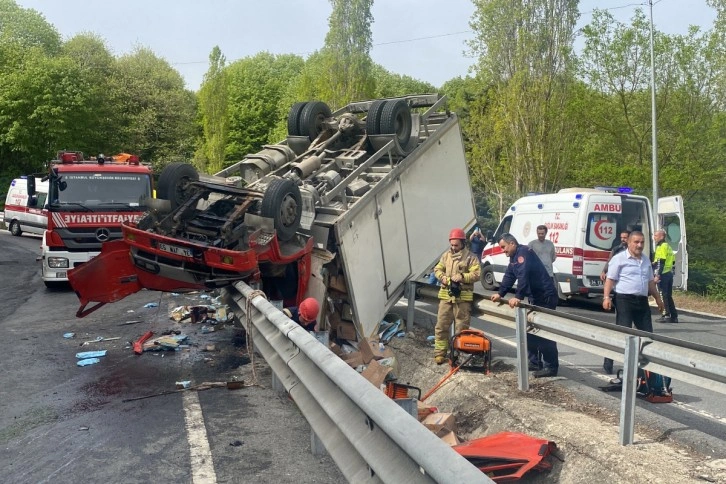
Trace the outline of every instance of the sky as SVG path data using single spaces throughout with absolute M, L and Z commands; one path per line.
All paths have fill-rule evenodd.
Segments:
M 106 39 L 109 50 L 118 56 L 131 52 L 137 46 L 149 47 L 157 56 L 165 59 L 184 77 L 187 88 L 197 91 L 208 67 L 209 54 L 214 46 L 219 46 L 228 63 L 264 51 L 276 54 L 294 53 L 304 57 L 322 47 L 328 27 L 328 18 L 332 9 L 328 0 L 131 0 L 115 1 L 61 0 L 15 0 L 19 6 L 38 10 L 67 40 L 80 32 L 94 32 Z M 466 40 L 473 37 L 469 23 L 474 7 L 470 0 L 376 0 L 373 5 L 373 37 L 372 60 L 390 71 L 428 82 L 438 87 L 451 78 L 467 75 L 474 60 L 466 54 Z M 711 28 L 716 13 L 702 0 L 654 0 L 653 15 L 656 29 L 669 34 L 686 34 L 689 25 L 698 25 L 704 30 Z M 649 16 L 648 0 L 580 0 L 579 29 L 590 21 L 593 8 L 608 9 L 620 22 L 628 22 L 638 6 Z

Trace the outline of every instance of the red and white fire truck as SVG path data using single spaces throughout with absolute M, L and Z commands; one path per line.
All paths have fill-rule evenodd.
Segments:
M 48 178 L 48 226 L 43 236 L 41 248 L 42 278 L 48 288 L 67 283 L 67 271 L 91 259 L 99 253 L 104 242 L 121 238 L 121 222 L 136 222 L 146 210 L 144 201 L 152 197 L 152 172 L 150 167 L 140 163 L 137 156 L 125 154 L 106 157 L 102 155 L 86 160 L 82 152 L 63 151 L 58 153 L 57 159 L 50 162 Z

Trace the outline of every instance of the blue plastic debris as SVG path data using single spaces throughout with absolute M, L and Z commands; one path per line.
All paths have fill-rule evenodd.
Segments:
M 76 358 L 80 360 L 85 359 L 95 358 L 102 357 L 106 356 L 107 352 L 107 350 L 98 350 L 96 351 L 89 351 L 76 353 Z
M 385 343 L 389 342 L 392 337 L 399 331 L 402 324 L 401 318 L 397 315 L 393 313 L 387 313 L 384 317 L 380 324 L 379 329 L 379 340 Z
M 206 294 L 202 294 L 198 297 L 203 300 L 212 299 L 212 297 L 210 295 Z
M 431 335 L 427 337 L 427 341 L 433 343 L 435 340 L 435 336 L 433 335 Z
M 181 294 L 174 292 L 173 293 L 172 291 L 171 296 L 176 297 L 177 297 Z
M 400 331 L 394 335 L 398 338 L 402 338 L 405 337 L 406 333 L 405 331 Z
M 155 302 L 151 302 L 144 305 L 144 308 L 154 308 L 158 307 L 158 303 Z
M 82 367 L 98 363 L 99 363 L 101 359 L 93 357 L 95 358 L 88 358 L 82 359 L 77 362 L 77 366 Z
M 75 337 L 75 333 L 73 332 L 68 332 L 63 334 L 63 338 L 70 339 L 74 338 Z

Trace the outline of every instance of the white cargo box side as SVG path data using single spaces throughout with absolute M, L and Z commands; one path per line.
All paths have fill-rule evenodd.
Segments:
M 462 138 L 457 117 L 453 114 L 424 142 L 412 152 L 350 210 L 335 221 L 335 232 L 344 267 L 356 324 L 364 336 L 371 336 L 376 330 L 382 318 L 403 294 L 407 280 L 424 272 L 448 246 L 446 238 L 451 228 L 469 226 L 475 220 L 475 211 Z

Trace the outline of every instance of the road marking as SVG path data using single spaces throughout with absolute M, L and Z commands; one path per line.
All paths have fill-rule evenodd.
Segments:
M 195 391 L 187 391 L 182 393 L 183 397 L 183 404 L 185 415 L 185 423 L 190 453 L 190 459 L 193 484 L 216 484 L 216 478 L 211 451 L 204 422 L 203 415 L 197 392 Z
M 678 401 L 674 398 L 672 403 L 684 410 L 702 417 L 724 424 L 726 424 L 726 418 L 718 416 L 691 406 L 688 404 Z M 580 373 L 589 375 L 605 381 L 609 383 L 614 376 L 600 374 L 587 368 L 580 367 L 560 357 L 560 361 L 564 363 L 574 370 Z M 487 333 L 487 337 L 497 341 L 508 346 L 516 348 L 516 342 Z M 436 313 L 417 307 L 415 310 L 437 317 Z M 474 318 L 483 321 L 486 321 L 480 318 Z M 407 305 L 405 302 L 401 305 Z

